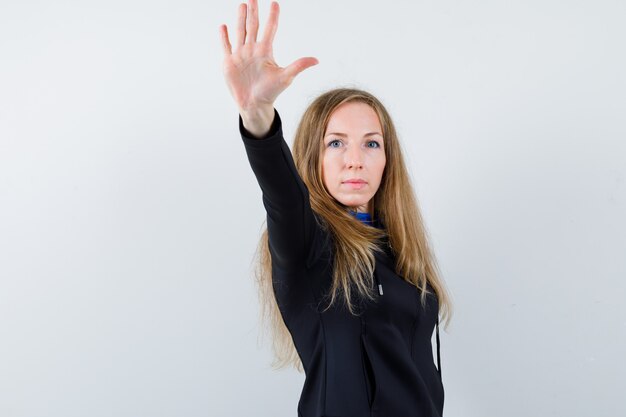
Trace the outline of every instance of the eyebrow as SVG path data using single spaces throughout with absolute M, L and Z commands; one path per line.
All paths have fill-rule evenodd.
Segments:
M 332 135 L 335 135 L 343 137 L 347 137 L 347 134 L 336 132 L 332 132 L 325 135 L 325 137 Z M 376 135 L 380 135 L 381 137 L 383 136 L 381 133 L 377 132 L 369 132 L 364 135 L 364 137 L 366 137 Z

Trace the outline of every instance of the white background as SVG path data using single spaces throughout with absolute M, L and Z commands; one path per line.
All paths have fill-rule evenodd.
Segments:
M 228 24 L 234 44 L 237 1 L 1 1 L 0 6 L 0 417 L 295 416 L 304 375 L 293 370 L 271 371 L 269 343 L 261 344 L 251 262 L 265 217 L 259 189 L 246 158 L 237 127 L 237 109 L 223 81 L 218 25 Z M 446 417 L 625 416 L 626 353 L 626 126 L 625 2 L 621 1 L 379 1 L 283 0 L 275 47 L 275 60 L 284 67 L 301 56 L 315 56 L 321 63 L 303 72 L 276 102 L 290 146 L 299 116 L 314 97 L 335 86 L 366 88 L 380 98 L 394 117 L 431 239 L 456 309 L 451 327 L 441 334 Z M 260 1 L 261 36 L 270 2 Z

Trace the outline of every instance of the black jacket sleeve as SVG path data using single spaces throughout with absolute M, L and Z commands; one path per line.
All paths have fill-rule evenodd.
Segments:
M 318 239 L 319 229 L 315 216 L 311 209 L 308 190 L 297 171 L 291 152 L 283 136 L 281 118 L 275 109 L 273 123 L 267 135 L 259 139 L 255 138 L 245 129 L 241 116 L 239 116 L 239 129 L 250 165 L 262 191 L 263 204 L 266 211 L 270 251 L 272 258 L 272 263 L 286 270 L 293 270 L 308 266 L 313 262 L 317 252 L 313 248 Z

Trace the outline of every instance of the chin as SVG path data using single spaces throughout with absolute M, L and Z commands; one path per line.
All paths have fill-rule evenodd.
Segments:
M 359 207 L 367 205 L 367 204 L 369 200 L 363 201 L 345 201 L 347 200 L 342 201 L 338 200 L 343 206 L 355 209 L 355 210 Z

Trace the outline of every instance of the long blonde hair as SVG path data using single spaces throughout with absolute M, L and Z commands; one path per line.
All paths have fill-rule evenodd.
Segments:
M 396 259 L 396 273 L 421 290 L 421 301 L 424 306 L 429 291 L 426 284 L 431 284 L 439 303 L 441 316 L 447 330 L 452 314 L 452 303 L 439 273 L 435 257 L 428 242 L 428 237 L 403 158 L 401 147 L 391 117 L 381 102 L 369 92 L 353 88 L 337 88 L 321 94 L 306 109 L 297 128 L 293 145 L 292 154 L 297 170 L 308 190 L 312 210 L 332 237 L 334 244 L 333 282 L 329 292 L 329 308 L 337 299 L 341 299 L 350 312 L 355 315 L 352 292 L 356 291 L 361 297 L 373 299 L 372 275 L 375 263 L 374 251 L 381 251 L 379 244 L 381 238 L 386 237 Z M 333 198 L 324 185 L 322 174 L 323 137 L 330 117 L 336 108 L 347 102 L 362 102 L 371 106 L 377 113 L 382 129 L 386 162 L 381 182 L 370 206 L 375 211 L 386 230 L 365 225 L 350 214 L 348 208 Z M 274 359 L 271 365 L 273 369 L 280 369 L 290 365 L 302 373 L 302 364 L 280 312 L 272 286 L 272 271 L 266 226 L 261 235 L 256 254 L 257 261 L 255 274 L 261 310 L 260 318 L 271 336 Z

